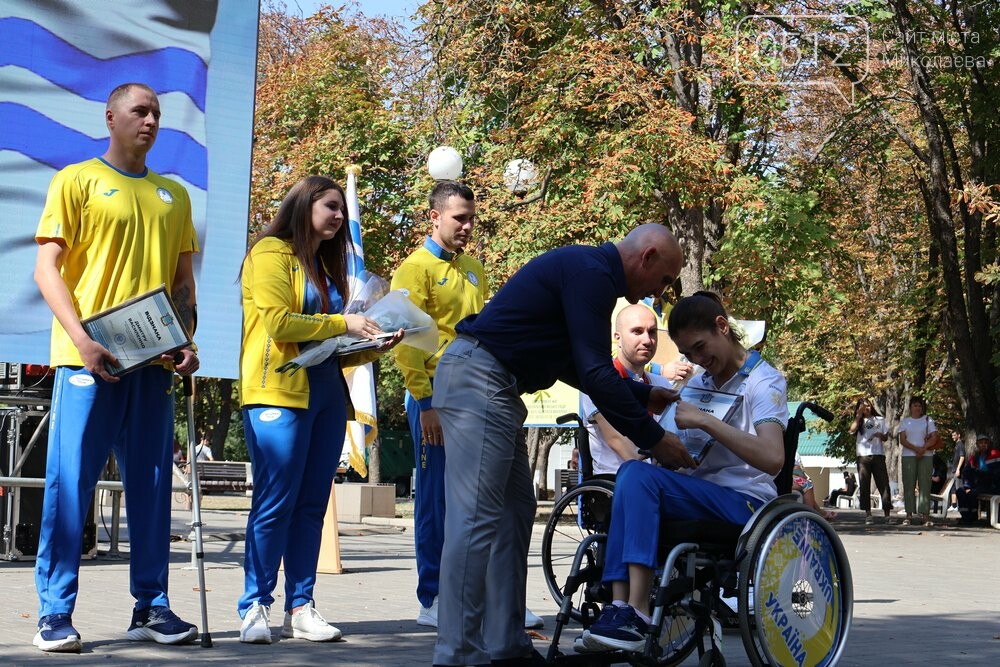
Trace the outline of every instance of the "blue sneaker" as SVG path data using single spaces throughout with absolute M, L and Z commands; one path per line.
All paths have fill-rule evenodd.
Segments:
M 126 634 L 129 639 L 135 641 L 152 641 L 162 644 L 180 644 L 190 642 L 196 639 L 198 635 L 198 631 L 195 625 L 183 621 L 179 618 L 166 606 L 154 606 L 146 609 L 133 611 L 132 623 Z
M 640 618 L 633 607 L 629 606 L 618 607 L 612 604 L 604 605 L 600 616 L 583 635 L 583 644 L 592 651 L 613 649 L 635 652 L 640 652 L 644 650 L 648 624 Z
M 39 619 L 38 630 L 32 644 L 44 651 L 57 652 L 80 653 L 82 644 L 80 635 L 72 625 L 70 615 L 64 613 L 47 615 Z

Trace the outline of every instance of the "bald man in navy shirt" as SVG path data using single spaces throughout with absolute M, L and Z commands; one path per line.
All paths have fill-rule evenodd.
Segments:
M 527 411 L 520 394 L 546 389 L 558 379 L 588 394 L 604 417 L 618 431 L 670 467 L 695 465 L 675 434 L 666 433 L 648 413 L 658 413 L 677 396 L 673 391 L 620 378 L 611 365 L 611 314 L 619 296 L 634 303 L 648 296 L 658 296 L 675 281 L 682 265 L 682 253 L 676 238 L 661 224 L 646 224 L 633 229 L 622 241 L 597 246 L 570 246 L 552 250 L 528 262 L 502 287 L 481 313 L 467 317 L 456 328 L 459 337 L 448 347 L 437 368 L 433 405 L 443 426 L 446 451 L 445 492 L 447 511 L 439 597 L 438 636 L 433 662 L 437 665 L 532 665 L 545 663 L 523 630 L 528 548 L 536 507 L 523 428 Z

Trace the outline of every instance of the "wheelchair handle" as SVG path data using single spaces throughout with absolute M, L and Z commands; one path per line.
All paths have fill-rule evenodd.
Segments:
M 834 419 L 834 415 L 830 411 L 815 403 L 808 401 L 803 401 L 799 406 L 796 412 L 795 419 L 802 419 L 804 411 L 808 409 L 824 420 L 829 422 Z
M 556 418 L 557 424 L 562 425 L 574 421 L 577 423 L 578 428 L 584 428 L 584 424 L 582 418 L 576 413 L 567 413 L 560 416 Z
M 588 479 L 593 476 L 593 462 L 590 451 L 589 442 L 589 434 L 585 427 L 584 419 L 578 413 L 567 413 L 556 418 L 556 423 L 562 425 L 575 421 L 577 430 L 575 440 L 575 445 L 579 454 L 579 469 L 583 479 Z

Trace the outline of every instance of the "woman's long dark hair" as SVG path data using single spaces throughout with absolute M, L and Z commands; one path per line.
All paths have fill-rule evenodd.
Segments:
M 308 279 L 316 288 L 321 298 L 323 313 L 329 312 L 330 304 L 326 280 L 327 275 L 337 289 L 345 303 L 349 300 L 347 270 L 352 251 L 348 214 L 346 206 L 346 195 L 342 187 L 334 181 L 324 176 L 308 176 L 294 185 L 285 197 L 270 224 L 260 232 L 254 244 L 267 237 L 274 237 L 290 242 L 294 253 L 305 271 Z M 330 190 L 335 190 L 341 194 L 343 223 L 333 239 L 321 241 L 315 255 L 311 251 L 316 233 L 312 225 L 312 204 Z M 326 275 L 321 274 L 317 266 L 317 257 Z
M 856 416 L 860 407 L 864 404 L 866 404 L 871 407 L 873 416 L 882 416 L 879 410 L 874 401 L 869 398 L 862 398 L 857 401 L 855 409 Z

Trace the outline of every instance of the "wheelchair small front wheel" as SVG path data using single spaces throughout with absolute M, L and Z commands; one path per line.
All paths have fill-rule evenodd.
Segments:
M 772 517 L 763 517 L 747 541 L 747 553 L 740 565 L 738 593 L 740 630 L 747 653 L 754 667 L 795 664 L 810 667 L 824 667 L 836 664 L 846 644 L 853 612 L 853 585 L 849 563 L 841 541 L 831 526 L 816 512 L 792 505 L 777 508 Z
M 717 649 L 709 649 L 699 658 L 699 667 L 725 667 L 726 663 L 725 659 L 721 651 Z
M 607 534 L 610 518 L 614 483 L 596 480 L 584 482 L 572 488 L 557 501 L 547 522 L 541 546 L 543 576 L 555 603 L 561 607 L 564 597 L 563 587 L 571 570 L 575 554 L 584 538 L 595 533 Z M 581 605 L 599 589 L 604 563 L 604 542 L 592 544 L 584 555 L 580 573 L 583 581 L 580 587 L 572 593 L 574 601 L 570 614 L 574 620 L 581 621 Z

